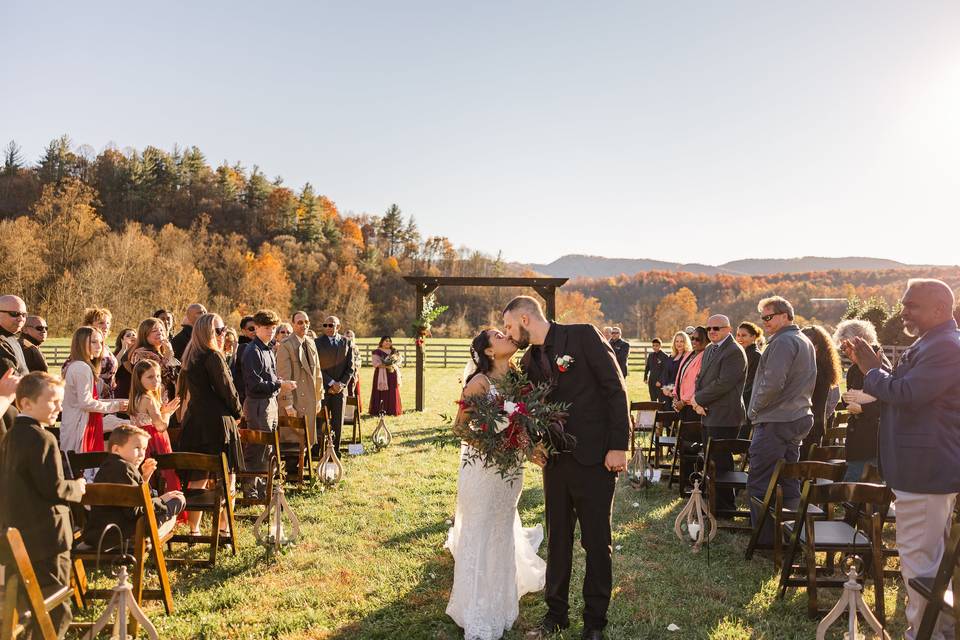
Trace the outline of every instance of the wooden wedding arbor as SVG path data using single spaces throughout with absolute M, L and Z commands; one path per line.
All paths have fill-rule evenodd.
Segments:
M 534 289 L 545 301 L 547 319 L 554 320 L 556 313 L 556 290 L 567 282 L 568 278 L 483 277 L 444 277 L 422 276 L 405 276 L 404 279 L 416 288 L 416 318 L 423 313 L 425 299 L 441 286 L 528 287 Z M 424 410 L 424 377 L 425 351 L 422 343 L 417 346 L 416 373 L 416 411 Z

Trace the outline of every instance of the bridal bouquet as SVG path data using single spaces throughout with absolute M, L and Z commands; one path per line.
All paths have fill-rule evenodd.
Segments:
M 403 356 L 401 352 L 395 351 L 389 355 L 383 360 L 383 364 L 388 368 L 388 371 L 393 372 L 399 367 L 403 367 Z
M 576 438 L 565 431 L 563 427 L 569 403 L 548 402 L 546 398 L 552 387 L 546 382 L 535 386 L 520 370 L 513 370 L 495 383 L 498 394 L 486 394 L 461 400 L 457 402 L 467 416 L 467 420 L 453 426 L 452 437 L 468 445 L 463 464 L 481 463 L 485 467 L 495 468 L 501 477 L 512 482 L 519 477 L 525 457 L 530 456 L 538 445 L 549 454 L 571 451 L 576 445 Z

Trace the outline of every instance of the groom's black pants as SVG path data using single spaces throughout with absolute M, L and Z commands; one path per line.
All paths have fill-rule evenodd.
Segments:
M 545 504 L 548 533 L 548 549 L 545 594 L 549 618 L 558 623 L 568 619 L 568 599 L 571 573 L 575 525 L 579 520 L 581 533 L 581 545 L 586 552 L 586 571 L 583 587 L 585 627 L 592 629 L 605 629 L 612 588 L 611 531 L 613 501 L 616 477 L 601 464 L 589 466 L 580 465 L 571 454 L 561 454 L 552 459 L 544 471 Z

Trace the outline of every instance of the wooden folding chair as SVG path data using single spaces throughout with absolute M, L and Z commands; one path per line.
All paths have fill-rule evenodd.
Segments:
M 748 473 L 744 470 L 749 456 L 750 440 L 740 439 L 722 439 L 708 438 L 704 457 L 705 465 L 708 502 L 710 511 L 718 518 L 741 519 L 746 518 L 749 523 L 750 515 L 749 508 L 718 509 L 717 504 L 717 495 L 720 490 L 733 490 L 735 495 L 742 490 L 746 490 L 748 478 Z M 741 456 L 744 462 L 738 469 L 736 463 L 733 470 L 718 472 L 716 462 L 717 456 L 728 453 L 734 456 Z M 749 524 L 745 526 L 731 525 L 719 525 L 721 528 L 746 531 L 750 530 Z
M 673 463 L 673 455 L 677 442 L 677 422 L 679 418 L 679 412 L 658 410 L 655 420 L 654 429 L 651 435 L 650 446 L 648 450 L 647 459 L 652 461 L 653 466 L 664 471 L 672 470 Z
M 700 421 L 682 422 L 679 426 L 676 445 L 673 449 L 673 456 L 670 471 L 670 478 L 668 482 L 668 489 L 671 485 L 676 477 L 681 496 L 689 495 L 688 484 L 689 474 L 699 470 L 699 463 L 702 453 L 703 429 Z
M 821 442 L 825 446 L 836 446 L 845 447 L 846 435 L 847 430 L 845 426 L 834 426 L 826 429 Z
M 809 456 L 809 460 L 813 461 L 828 462 L 834 463 L 839 462 L 846 462 L 846 453 L 845 446 L 822 446 L 815 443 L 811 447 Z
M 0 536 L 0 559 L 6 567 L 4 590 L 3 613 L 0 623 L 0 640 L 11 640 L 23 632 L 28 624 L 33 621 L 34 629 L 38 630 L 44 640 L 57 640 L 57 633 L 49 613 L 66 602 L 71 598 L 72 588 L 68 585 L 40 588 L 34 569 L 19 531 L 15 528 L 9 526 Z
M 362 419 L 359 398 L 355 396 L 347 396 L 345 403 L 345 415 L 344 425 L 352 425 L 352 431 L 351 444 L 357 444 L 361 443 L 362 433 Z M 352 419 L 348 421 L 345 417 L 350 413 L 352 413 Z M 346 407 L 352 407 L 352 412 L 347 411 Z
M 149 487 L 145 484 L 139 486 L 109 483 L 88 483 L 81 504 L 88 507 L 110 507 L 141 508 L 144 514 L 137 521 L 129 552 L 135 560 L 135 566 L 132 572 L 132 583 L 134 599 L 140 604 L 143 599 L 162 600 L 167 614 L 173 613 L 173 602 L 163 545 L 174 537 L 172 529 L 164 535 L 160 534 Z M 108 565 L 122 556 L 122 546 L 112 530 L 104 537 L 104 551 L 98 554 L 98 550 L 79 541 L 75 543 L 71 556 L 78 585 L 85 602 L 91 599 L 110 600 L 113 594 L 112 589 L 89 589 L 87 583 L 84 563 L 90 564 L 99 562 L 101 566 Z M 148 558 L 152 559 L 157 571 L 160 589 L 144 589 L 145 566 Z
M 208 473 L 215 482 L 213 488 L 201 489 L 184 488 L 186 511 L 197 511 L 211 514 L 211 532 L 209 536 L 202 535 L 176 534 L 169 539 L 170 543 L 209 544 L 209 556 L 206 561 L 197 559 L 168 557 L 168 565 L 193 564 L 211 567 L 215 566 L 217 552 L 221 541 L 231 545 L 233 555 L 237 554 L 237 543 L 236 528 L 229 477 L 229 470 L 226 455 L 222 453 L 218 455 L 177 452 L 176 453 L 156 455 L 158 470 L 195 471 Z M 219 530 L 220 513 L 226 509 L 229 534 L 222 539 Z
M 762 501 L 755 497 L 751 497 L 752 504 L 760 507 L 760 514 L 745 553 L 745 559 L 751 559 L 768 518 L 773 518 L 773 544 L 774 564 L 777 571 L 781 568 L 783 533 L 783 522 L 797 519 L 798 513 L 797 509 L 784 504 L 781 480 L 798 479 L 801 483 L 822 481 L 829 482 L 838 482 L 842 480 L 846 471 L 846 464 L 809 461 L 790 463 L 780 459 L 775 468 Z M 808 507 L 808 512 L 815 518 L 824 518 L 824 510 L 818 505 L 811 503 Z
M 280 445 L 280 458 L 287 461 L 287 481 L 292 481 L 298 484 L 302 484 L 305 478 L 312 480 L 314 476 L 312 448 L 309 443 L 306 420 L 304 417 L 280 416 L 277 429 Z M 321 415 L 317 415 L 317 438 L 321 432 Z M 324 406 L 322 414 L 327 413 Z M 294 464 L 289 463 L 294 460 Z
M 657 402 L 630 402 L 631 424 L 630 450 L 631 456 L 635 451 L 637 434 L 640 434 L 641 438 L 643 433 L 649 433 L 652 441 L 652 435 L 655 428 L 657 413 L 662 405 Z
M 864 558 L 865 574 L 869 573 L 874 582 L 876 615 L 879 621 L 885 625 L 883 556 L 881 539 L 883 519 L 893 495 L 887 486 L 864 483 L 844 483 L 816 484 L 808 481 L 803 488 L 797 520 L 785 523 L 784 528 L 791 536 L 788 554 L 781 571 L 778 597 L 782 599 L 789 587 L 806 587 L 808 595 L 808 613 L 811 618 L 818 618 L 817 588 L 822 587 L 841 588 L 847 578 L 817 565 L 817 553 L 826 553 L 829 558 L 834 554 L 855 554 Z M 830 510 L 826 510 L 824 519 L 816 520 L 809 506 L 824 503 L 848 503 L 858 505 L 859 509 L 847 512 L 844 520 L 832 520 Z M 802 549 L 805 565 L 795 565 L 794 561 Z
M 270 503 L 273 489 L 274 479 L 278 473 L 280 450 L 279 429 L 271 431 L 264 431 L 248 429 L 238 429 L 240 442 L 244 445 L 258 445 L 272 448 L 270 455 L 266 456 L 265 465 L 259 469 L 248 468 L 243 471 L 237 471 L 235 475 L 238 481 L 246 479 L 265 478 L 266 489 L 260 498 L 248 498 L 239 492 L 235 499 L 235 507 L 258 505 L 265 507 Z
M 941 614 L 954 616 L 955 637 L 960 639 L 960 609 L 954 599 L 955 590 L 960 583 L 960 531 L 960 524 L 956 520 L 952 524 L 950 533 L 936 576 L 911 578 L 908 585 L 926 601 L 916 640 L 930 640 L 936 627 L 938 618 Z

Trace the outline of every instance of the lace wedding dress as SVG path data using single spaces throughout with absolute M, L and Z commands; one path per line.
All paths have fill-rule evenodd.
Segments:
M 541 525 L 526 529 L 522 527 L 517 508 L 523 484 L 522 476 L 510 483 L 502 478 L 494 468 L 485 468 L 480 461 L 463 465 L 465 445 L 461 454 L 455 522 L 449 531 L 446 546 L 451 552 L 455 561 L 453 588 L 446 612 L 464 631 L 464 640 L 497 640 L 512 627 L 519 613 L 519 598 L 527 593 L 544 589 L 546 564 L 536 553 L 544 537 Z M 490 394 L 497 394 L 491 383 Z

